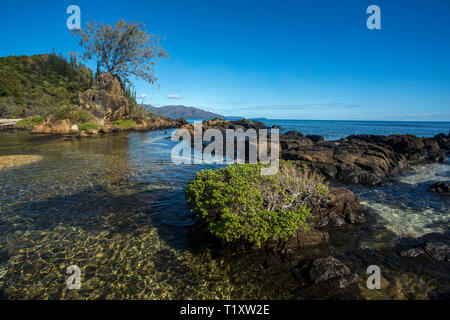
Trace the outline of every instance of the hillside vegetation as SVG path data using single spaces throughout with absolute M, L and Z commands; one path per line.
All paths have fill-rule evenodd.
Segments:
M 40 116 L 45 117 L 56 112 L 57 108 L 63 105 L 71 105 L 76 94 L 90 88 L 94 80 L 92 71 L 88 68 L 78 63 L 72 57 L 69 61 L 61 55 L 57 55 L 53 53 L 30 56 L 16 56 L 0 57 L 0 108 L 0 118 L 18 118 L 34 116 Z

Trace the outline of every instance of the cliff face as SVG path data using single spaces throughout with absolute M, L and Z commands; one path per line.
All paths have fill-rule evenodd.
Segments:
M 98 75 L 96 80 L 91 88 L 78 94 L 75 102 L 85 110 L 91 112 L 96 117 L 108 121 L 112 121 L 125 118 L 130 114 L 131 108 L 131 104 L 128 98 L 124 94 L 124 90 L 119 79 L 111 74 L 109 73 L 102 73 Z

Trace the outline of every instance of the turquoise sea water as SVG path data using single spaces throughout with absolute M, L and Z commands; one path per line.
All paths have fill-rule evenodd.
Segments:
M 421 137 L 431 137 L 439 133 L 448 133 L 450 129 L 450 122 L 410 122 L 388 121 L 345 121 L 323 120 L 263 120 L 268 126 L 279 125 L 283 128 L 282 132 L 292 130 L 297 130 L 306 135 L 309 134 L 322 135 L 327 140 L 339 139 L 350 135 L 359 134 L 390 135 L 391 134 L 412 134 Z
M 354 121 L 332 120 L 297 120 L 275 119 L 251 119 L 264 122 L 269 126 L 278 125 L 282 127 L 281 133 L 292 130 L 297 130 L 301 132 L 305 135 L 320 135 L 324 136 L 325 140 L 333 140 L 343 138 L 350 135 L 361 134 L 386 135 L 395 134 L 412 134 L 421 137 L 431 137 L 441 133 L 447 134 L 450 129 L 450 122 L 414 122 L 392 121 Z M 188 119 L 188 122 L 193 123 L 196 121 L 201 121 L 201 119 Z

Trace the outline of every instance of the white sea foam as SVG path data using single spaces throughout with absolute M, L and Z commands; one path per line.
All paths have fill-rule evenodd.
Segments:
M 433 181 L 433 182 L 442 181 L 446 181 L 450 180 L 450 165 L 443 163 L 434 163 L 432 164 L 418 165 L 412 167 L 413 173 L 405 176 L 400 177 L 398 180 L 403 183 L 410 184 L 416 184 Z

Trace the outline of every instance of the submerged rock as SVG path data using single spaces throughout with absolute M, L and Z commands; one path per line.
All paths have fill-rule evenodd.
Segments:
M 434 260 L 439 261 L 449 261 L 450 259 L 450 248 L 446 243 L 442 242 L 435 242 L 431 243 L 427 243 L 424 248 L 424 251 L 431 256 Z
M 450 249 L 449 245 L 443 242 L 430 242 L 418 247 L 413 248 L 400 252 L 400 256 L 407 258 L 415 258 L 426 253 L 433 259 L 437 261 L 450 261 Z
M 450 194 L 450 182 L 436 182 L 428 189 L 429 191 L 438 193 L 443 194 Z
M 336 258 L 331 256 L 326 256 L 306 261 L 302 260 L 292 270 L 292 271 L 301 284 L 304 286 L 323 283 L 332 288 L 336 288 L 343 289 L 354 283 L 358 282 L 359 278 L 357 274 L 351 272 L 349 268 Z
M 409 258 L 415 258 L 419 256 L 420 255 L 425 253 L 424 249 L 420 247 L 416 248 L 413 248 L 400 252 L 400 254 L 402 257 Z

